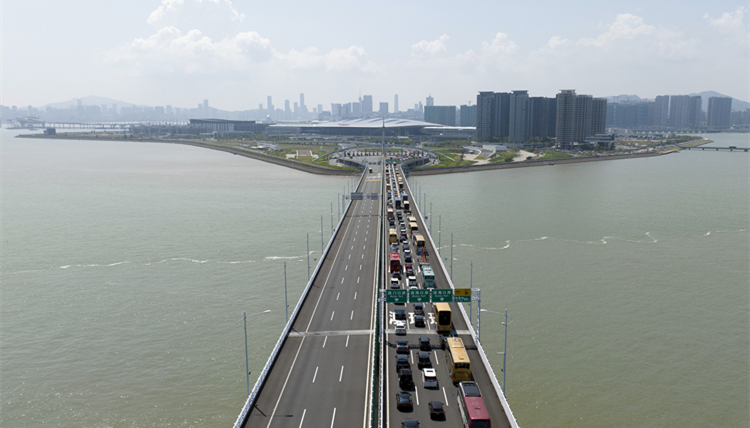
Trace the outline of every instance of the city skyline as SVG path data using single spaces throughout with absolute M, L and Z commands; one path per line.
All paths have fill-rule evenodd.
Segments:
M 337 8 L 336 14 L 326 5 L 296 5 L 282 15 L 283 5 L 256 4 L 251 6 L 225 0 L 202 2 L 195 0 L 139 0 L 124 6 L 83 14 L 79 11 L 93 9 L 91 0 L 75 0 L 64 5 L 56 2 L 12 3 L 4 6 L 4 33 L 3 56 L 3 105 L 41 106 L 91 94 L 143 105 L 169 104 L 185 108 L 207 98 L 222 110 L 242 110 L 261 104 L 270 92 L 277 100 L 294 100 L 304 91 L 310 106 L 356 100 L 356 93 L 376 94 L 375 103 L 388 102 L 392 107 L 397 93 L 400 111 L 433 95 L 438 105 L 461 105 L 473 100 L 478 91 L 526 89 L 535 95 L 553 97 L 560 89 L 572 87 L 598 97 L 635 93 L 650 99 L 662 94 L 688 94 L 697 90 L 713 90 L 747 102 L 748 7 L 731 1 L 680 3 L 680 7 L 643 1 L 588 4 L 537 1 L 532 5 L 498 5 L 472 1 L 456 11 L 420 3 L 405 6 L 391 1 L 376 5 L 328 4 Z M 361 17 L 388 19 L 395 31 L 373 37 L 361 24 Z M 421 15 L 428 24 L 415 23 L 403 9 Z

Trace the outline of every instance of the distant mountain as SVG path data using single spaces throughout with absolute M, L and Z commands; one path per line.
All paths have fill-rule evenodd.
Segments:
M 698 95 L 702 97 L 702 109 L 707 112 L 708 106 L 708 97 L 729 97 L 714 91 L 704 91 L 704 92 L 688 94 L 693 96 Z M 746 102 L 733 98 L 732 99 L 732 110 L 744 110 L 750 107 L 750 103 Z
M 118 108 L 135 106 L 135 104 L 130 103 L 105 97 L 93 96 L 87 96 L 87 97 L 80 98 L 82 106 L 100 106 L 105 103 L 109 108 L 113 104 L 117 104 Z M 58 109 L 66 109 L 70 107 L 78 105 L 78 99 L 72 99 L 67 101 L 55 103 L 52 103 L 42 106 L 41 109 L 45 109 L 46 107 L 50 107 Z

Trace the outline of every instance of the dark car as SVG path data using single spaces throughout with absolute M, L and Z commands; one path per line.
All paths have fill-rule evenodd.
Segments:
M 414 322 L 415 326 L 418 327 L 425 327 L 424 315 L 415 315 Z
M 396 349 L 396 353 L 399 354 L 408 354 L 409 352 L 409 348 L 408 341 L 406 340 L 401 340 L 397 341 Z
M 431 361 L 429 352 L 425 351 L 419 351 L 418 356 L 418 368 L 421 369 L 425 367 L 432 367 Z
M 431 419 L 438 420 L 445 420 L 445 414 L 442 403 L 437 401 L 431 401 L 428 405 L 430 416 Z
M 424 308 L 423 303 L 415 303 L 414 306 L 414 313 L 420 315 L 424 315 Z
M 430 341 L 428 337 L 420 337 L 419 340 L 419 350 L 422 351 L 429 351 L 431 350 L 431 346 Z
M 417 419 L 403 419 L 401 423 L 401 428 L 417 428 L 419 427 L 419 423 Z
M 408 389 L 414 387 L 414 384 L 412 375 L 412 371 L 409 369 L 399 369 L 399 386 L 403 389 Z
M 396 357 L 396 368 L 397 372 L 402 369 L 410 369 L 409 359 L 408 355 L 398 354 Z
M 413 263 L 406 263 L 405 266 L 405 271 L 407 275 L 414 275 Z
M 411 394 L 406 392 L 400 392 L 396 394 L 397 409 L 401 411 L 409 411 L 413 410 L 413 403 L 411 398 Z
M 406 320 L 406 314 L 404 309 L 403 308 L 399 308 L 395 310 L 395 319 L 398 320 Z

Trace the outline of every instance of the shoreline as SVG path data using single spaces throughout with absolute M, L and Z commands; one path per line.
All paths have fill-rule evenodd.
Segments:
M 129 142 L 152 143 L 179 144 L 226 152 L 313 174 L 335 176 L 359 176 L 359 171 L 350 171 L 324 167 L 291 159 L 285 159 L 249 150 L 215 145 L 204 142 L 181 140 L 140 139 L 86 137 L 81 135 L 69 136 L 62 134 L 51 136 L 38 134 L 21 134 L 15 138 L 40 138 L 49 139 L 72 140 L 119 141 Z M 476 165 L 444 167 L 434 167 L 423 169 L 410 169 L 410 175 L 417 176 L 422 176 L 448 174 L 529 167 L 552 166 L 559 164 L 563 164 L 606 161 L 660 156 L 680 152 L 679 147 L 665 152 L 659 152 L 602 156 L 563 158 L 544 160 L 528 160 L 520 162 L 486 164 Z M 694 146 L 709 144 L 711 140 L 704 139 Z

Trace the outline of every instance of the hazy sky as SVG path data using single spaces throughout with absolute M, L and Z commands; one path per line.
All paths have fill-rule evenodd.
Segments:
M 432 93 L 437 105 L 457 105 L 476 100 L 476 92 L 528 89 L 532 96 L 552 96 L 561 88 L 597 96 L 635 94 L 645 97 L 713 90 L 748 101 L 749 58 L 748 1 L 701 0 L 555 1 L 351 1 L 130 0 L 126 1 L 78 0 L 16 0 L 2 3 L 2 105 L 40 105 L 92 94 L 140 104 L 194 107 L 206 97 L 214 107 L 231 110 L 254 109 L 271 94 L 277 107 L 287 98 L 295 102 L 304 91 L 307 106 L 354 101 L 360 93 L 373 95 L 376 104 L 399 94 L 399 107 L 404 110 Z

